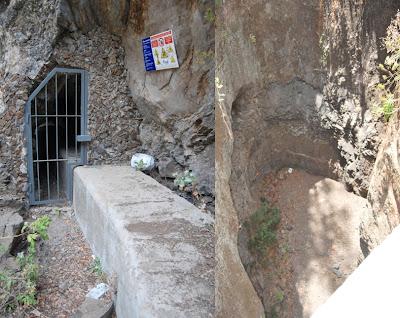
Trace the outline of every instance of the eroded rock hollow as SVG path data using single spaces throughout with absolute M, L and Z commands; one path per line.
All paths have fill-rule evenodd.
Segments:
M 376 101 L 372 89 L 379 81 L 378 64 L 384 60 L 385 54 L 381 40 L 399 8 L 398 1 L 272 1 L 255 0 L 247 2 L 233 1 L 217 8 L 220 17 L 217 32 L 217 75 L 221 84 L 219 91 L 224 95 L 217 108 L 217 191 L 222 195 L 217 200 L 217 233 L 224 234 L 218 238 L 220 273 L 228 268 L 234 270 L 236 282 L 242 285 L 246 298 L 230 292 L 235 284 L 220 278 L 218 293 L 221 317 L 233 311 L 256 317 L 265 314 L 272 317 L 308 317 L 334 291 L 362 260 L 398 223 L 397 196 L 398 185 L 394 185 L 398 158 L 396 139 L 393 134 L 396 129 L 396 118 L 388 125 L 384 125 L 382 119 L 373 115 L 372 108 Z M 249 234 L 244 225 L 260 206 L 261 196 L 280 209 L 280 222 L 276 230 L 277 242 L 262 258 L 249 250 Z M 218 223 L 230 225 L 228 230 L 221 229 Z M 246 271 L 253 285 L 246 280 Z

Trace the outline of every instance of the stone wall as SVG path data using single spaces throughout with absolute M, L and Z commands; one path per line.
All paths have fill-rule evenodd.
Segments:
M 130 95 L 127 80 L 127 71 L 124 65 L 125 52 L 122 46 L 120 37 L 111 35 L 99 26 L 85 33 L 79 32 L 68 33 L 58 42 L 48 64 L 54 65 L 86 69 L 89 73 L 88 133 L 92 136 L 92 141 L 88 145 L 88 164 L 128 163 L 133 153 L 138 150 L 140 143 L 137 137 L 140 123 L 143 118 L 138 111 Z
M 22 195 L 27 189 L 26 165 L 25 160 L 26 151 L 24 147 L 23 132 L 24 105 L 34 84 L 33 80 L 37 78 L 40 71 L 49 59 L 59 33 L 57 22 L 56 5 L 54 0 L 36 1 L 16 1 L 11 1 L 7 7 L 3 6 L 0 15 L 0 132 L 0 179 L 9 191 Z

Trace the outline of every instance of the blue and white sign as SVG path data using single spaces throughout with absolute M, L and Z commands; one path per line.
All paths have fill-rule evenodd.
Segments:
M 155 64 L 154 60 L 151 46 L 151 42 L 150 37 L 149 37 L 142 40 L 142 44 L 144 60 L 145 68 L 146 71 L 152 71 L 156 70 Z
M 142 44 L 145 67 L 146 71 L 163 70 L 165 69 L 178 68 L 179 66 L 178 60 L 175 47 L 173 35 L 171 30 L 170 30 L 151 36 L 142 40 Z

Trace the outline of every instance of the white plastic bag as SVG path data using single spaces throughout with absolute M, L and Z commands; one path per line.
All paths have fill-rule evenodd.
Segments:
M 140 153 L 137 153 L 132 156 L 131 162 L 131 166 L 136 170 L 141 171 L 149 171 L 153 169 L 155 165 L 155 161 L 153 157 L 149 155 Z

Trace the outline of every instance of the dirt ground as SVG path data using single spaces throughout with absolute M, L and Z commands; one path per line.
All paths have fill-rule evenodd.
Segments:
M 40 268 L 40 273 L 38 285 L 38 303 L 36 315 L 32 315 L 31 317 L 67 318 L 72 316 L 83 302 L 88 291 L 94 287 L 99 283 L 106 282 L 108 277 L 96 274 L 92 270 L 93 259 L 92 252 L 74 218 L 72 208 L 68 207 L 43 207 L 41 208 L 34 208 L 30 210 L 31 217 L 36 218 L 42 215 L 50 215 L 52 221 L 49 228 L 49 240 L 42 242 L 38 252 Z M 106 300 L 110 301 L 112 296 L 110 291 L 106 296 Z
M 275 173 L 267 175 L 257 186 L 259 198 L 264 197 L 281 211 L 281 219 L 277 232 L 277 244 L 267 249 L 265 256 L 258 256 L 250 254 L 247 249 L 247 235 L 243 229 L 239 239 L 239 244 L 242 260 L 251 279 L 266 308 L 267 317 L 292 318 L 310 317 L 317 307 L 325 301 L 343 282 L 350 273 L 357 267 L 361 260 L 361 252 L 359 244 L 359 231 L 360 217 L 368 207 L 366 200 L 346 191 L 343 185 L 333 180 L 309 174 L 303 171 L 285 169 Z

